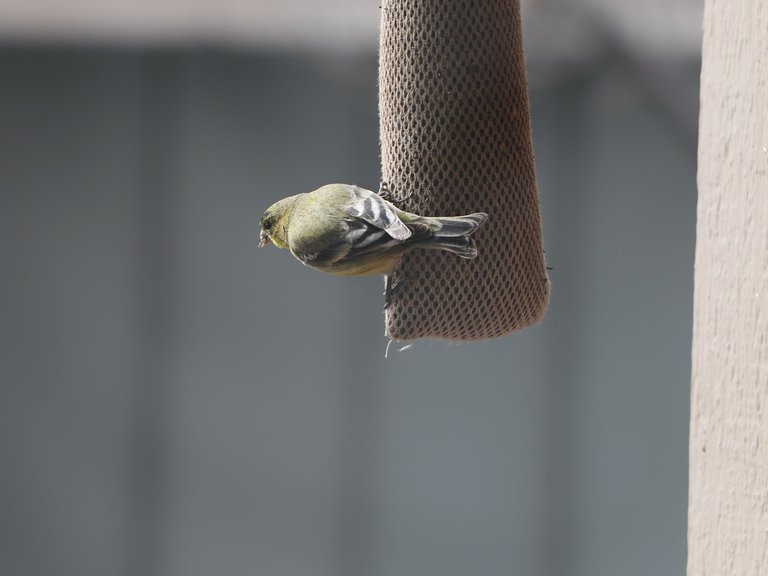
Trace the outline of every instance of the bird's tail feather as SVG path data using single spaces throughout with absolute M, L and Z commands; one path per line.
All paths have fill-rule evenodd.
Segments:
M 445 237 L 435 236 L 428 242 L 421 245 L 425 248 L 430 249 L 444 250 L 457 255 L 462 258 L 472 259 L 477 257 L 478 253 L 474 240 L 465 234 L 464 236 L 449 236 Z
M 434 221 L 433 230 L 436 237 L 441 238 L 466 236 L 471 234 L 485 222 L 488 217 L 486 213 L 475 213 L 469 215 L 454 217 L 429 218 Z
M 476 258 L 478 254 L 475 241 L 469 236 L 474 232 L 487 220 L 488 216 L 484 213 L 474 213 L 469 215 L 453 217 L 419 217 L 416 222 L 412 222 L 409 226 L 413 232 L 422 231 L 426 237 L 418 238 L 416 234 L 412 237 L 418 246 L 428 249 L 443 250 L 453 253 L 462 258 L 471 259 Z

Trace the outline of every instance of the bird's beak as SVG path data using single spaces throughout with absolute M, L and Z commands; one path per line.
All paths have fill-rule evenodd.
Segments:
M 259 241 L 259 247 L 262 248 L 266 246 L 271 243 L 271 242 L 269 238 L 264 230 L 260 230 Z

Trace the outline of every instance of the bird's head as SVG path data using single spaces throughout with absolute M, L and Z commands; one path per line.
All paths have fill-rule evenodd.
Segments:
M 288 248 L 288 226 L 297 196 L 292 196 L 281 200 L 269 207 L 264 213 L 260 221 L 259 247 L 264 247 L 271 243 L 280 248 Z

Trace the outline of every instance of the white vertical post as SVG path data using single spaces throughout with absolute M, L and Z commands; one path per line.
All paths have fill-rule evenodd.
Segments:
M 705 6 L 698 179 L 699 191 L 695 278 L 691 414 L 688 576 L 721 575 L 768 575 L 768 3 L 764 0 L 707 0 Z

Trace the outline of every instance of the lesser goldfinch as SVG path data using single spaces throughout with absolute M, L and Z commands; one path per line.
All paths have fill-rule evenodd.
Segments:
M 418 248 L 444 250 L 469 259 L 477 257 L 477 249 L 471 235 L 488 218 L 486 213 L 478 213 L 455 217 L 427 217 L 403 211 L 374 192 L 349 184 L 329 184 L 314 191 L 284 198 L 268 208 L 260 221 L 260 248 L 271 243 L 282 249 L 287 249 L 306 266 L 336 275 L 389 275 L 401 257 L 410 250 Z

